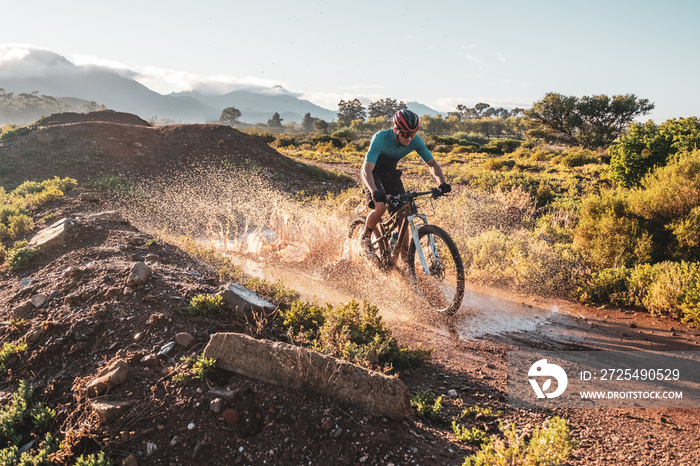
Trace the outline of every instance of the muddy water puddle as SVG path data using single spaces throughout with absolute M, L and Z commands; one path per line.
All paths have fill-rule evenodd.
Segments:
M 353 299 L 367 299 L 380 307 L 383 316 L 389 321 L 395 321 L 404 325 L 413 323 L 430 327 L 439 334 L 446 337 L 465 339 L 474 339 L 491 335 L 515 332 L 535 332 L 540 325 L 552 323 L 553 318 L 565 318 L 555 306 L 547 308 L 499 295 L 495 291 L 472 288 L 467 288 L 461 308 L 451 320 L 420 310 L 421 302 L 397 273 L 387 276 L 386 281 L 377 287 L 360 287 L 354 292 L 346 286 L 339 287 L 315 273 L 287 264 L 264 261 L 232 255 L 232 260 L 248 274 L 275 282 L 279 281 L 299 292 L 303 299 L 315 300 L 322 304 L 327 302 L 333 304 L 345 303 Z
M 452 335 L 456 334 L 461 338 L 473 339 L 493 334 L 498 334 L 510 332 L 535 332 L 540 325 L 551 322 L 552 317 L 558 314 L 558 308 L 545 309 L 522 301 L 514 300 L 493 294 L 489 294 L 480 290 L 467 288 L 461 309 L 456 313 L 453 325 L 449 330 Z

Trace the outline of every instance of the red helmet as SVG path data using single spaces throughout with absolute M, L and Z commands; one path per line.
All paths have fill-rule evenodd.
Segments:
M 396 112 L 393 117 L 393 123 L 396 128 L 400 131 L 409 133 L 416 132 L 418 129 L 420 124 L 420 120 L 417 114 L 407 109 L 403 109 Z

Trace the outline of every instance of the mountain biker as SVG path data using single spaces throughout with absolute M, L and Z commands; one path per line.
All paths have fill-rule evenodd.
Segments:
M 426 146 L 422 138 L 416 134 L 420 125 L 420 120 L 417 114 L 407 109 L 403 109 L 396 112 L 393 117 L 393 128 L 377 132 L 372 138 L 361 169 L 361 177 L 368 207 L 373 211 L 366 217 L 366 224 L 362 239 L 362 243 L 368 258 L 375 257 L 371 242 L 371 236 L 375 227 L 387 210 L 386 195 L 404 194 L 405 190 L 401 178 L 402 172 L 396 168 L 399 160 L 415 150 L 420 157 L 427 165 L 431 173 L 439 185 L 438 190 L 443 194 L 451 191 L 451 186 L 446 182 L 441 168 Z

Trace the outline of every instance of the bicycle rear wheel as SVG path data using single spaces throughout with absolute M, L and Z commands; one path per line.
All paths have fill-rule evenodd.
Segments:
M 382 224 L 378 223 L 375 228 L 375 232 L 373 235 L 373 241 L 375 257 L 372 261 L 376 263 L 376 265 L 382 268 L 388 268 L 391 264 L 387 240 L 383 236 L 384 232 Z M 348 237 L 355 241 L 359 242 L 365 230 L 366 222 L 366 216 L 358 216 L 350 222 Z
M 453 240 L 445 231 L 434 225 L 423 225 L 419 230 L 420 247 L 427 266 L 428 272 L 424 271 L 415 243 L 411 237 L 407 259 L 408 273 L 415 292 L 427 301 L 432 310 L 452 315 L 458 310 L 464 297 L 465 285 L 464 268 L 461 256 Z

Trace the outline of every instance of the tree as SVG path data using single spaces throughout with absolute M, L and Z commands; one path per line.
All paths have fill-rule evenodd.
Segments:
M 364 120 L 366 119 L 366 112 L 361 102 L 357 98 L 351 101 L 341 100 L 338 104 L 338 123 L 342 126 L 350 126 L 353 120 L 359 119 Z
M 429 115 L 423 115 L 421 118 L 421 127 L 425 132 L 427 134 L 444 135 L 450 130 L 449 126 L 442 116 L 438 114 L 434 118 Z
M 316 119 L 313 124 L 314 129 L 319 132 L 325 134 L 327 131 L 329 127 L 329 123 L 324 120 L 320 119 Z
M 230 125 L 235 126 L 238 124 L 238 120 L 242 115 L 239 110 L 232 106 L 233 107 L 228 107 L 223 110 L 220 117 L 220 122 Z
M 634 94 L 618 95 L 611 98 L 605 95 L 578 98 L 574 96 L 566 96 L 556 93 L 548 93 L 543 99 L 535 103 L 532 108 L 524 112 L 529 129 L 528 136 L 542 138 L 548 141 L 592 149 L 609 146 L 635 117 L 648 114 L 655 106 L 646 99 L 638 99 Z
M 485 112 L 489 109 L 491 108 L 490 104 L 481 102 L 475 105 L 474 109 L 476 113 L 476 117 L 480 117 L 485 116 Z
M 303 118 L 301 124 L 302 131 L 309 132 L 313 131 L 314 129 L 315 121 L 319 119 L 312 117 L 311 117 L 310 113 L 306 113 Z
M 281 127 L 283 119 L 281 118 L 280 117 L 279 113 L 275 112 L 272 117 L 272 118 L 268 120 L 267 124 L 271 127 Z
M 370 103 L 368 107 L 369 113 L 369 118 L 373 118 L 382 117 L 389 121 L 397 111 L 408 108 L 403 101 L 397 103 L 395 99 L 386 98 Z

